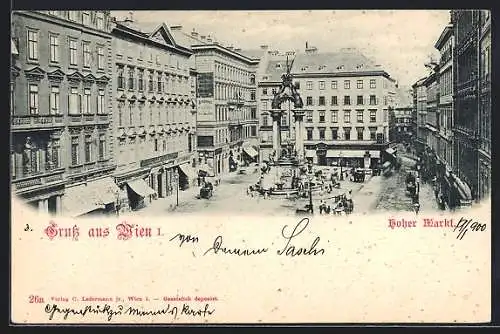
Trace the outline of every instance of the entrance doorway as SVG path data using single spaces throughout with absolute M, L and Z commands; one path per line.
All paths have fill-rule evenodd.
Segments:
M 56 213 L 57 209 L 57 205 L 56 202 L 57 202 L 56 198 L 58 197 L 54 196 L 53 196 L 48 199 L 48 212 L 51 213 Z
M 157 177 L 158 192 L 158 196 L 161 198 L 164 198 L 163 191 L 162 174 L 158 174 Z

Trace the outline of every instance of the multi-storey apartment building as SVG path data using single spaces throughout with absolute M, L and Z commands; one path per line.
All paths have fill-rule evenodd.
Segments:
M 436 155 L 438 143 L 438 117 L 437 119 L 439 96 L 439 78 L 438 73 L 434 70 L 423 82 L 426 88 L 426 119 L 425 126 L 427 130 L 426 143 L 426 148 L 424 156 L 424 168 L 422 176 L 423 180 L 433 178 L 436 174 L 436 166 L 437 160 Z
M 296 55 L 291 72 L 298 83 L 306 112 L 304 121 L 306 131 L 305 142 L 305 156 L 308 161 L 320 165 L 337 165 L 369 168 L 378 163 L 382 152 L 388 148 L 388 114 L 394 103 L 395 81 L 382 69 L 356 50 L 345 49 L 338 52 L 319 53 L 317 49 L 306 45 L 306 52 Z
M 11 172 L 13 192 L 41 211 L 74 216 L 104 210 L 113 211 L 116 187 L 109 175 L 115 167 L 111 145 L 111 87 L 108 81 L 111 76 L 111 55 L 110 17 L 108 11 L 14 11 L 12 15 L 12 36 L 14 47 L 18 50 L 11 68 Z
M 427 103 L 427 97 L 426 95 L 427 91 L 424 82 L 426 78 L 422 78 L 412 85 L 414 100 L 414 108 L 416 112 L 416 128 L 417 130 L 415 143 L 415 147 L 418 153 L 422 153 L 424 151 L 427 144 L 427 130 L 426 125 Z
M 480 14 L 479 39 L 479 52 L 480 56 L 479 61 L 479 132 L 478 155 L 479 160 L 478 165 L 478 199 L 486 198 L 490 195 L 491 187 L 491 14 L 489 10 L 482 10 Z
M 112 43 L 114 52 L 113 69 L 114 147 L 117 164 L 115 179 L 121 190 L 119 197 L 122 206 L 133 210 L 146 205 L 152 198 L 169 196 L 177 191 L 192 184 L 197 177 L 192 167 L 196 163 L 195 148 L 195 130 L 193 122 L 195 108 L 192 85 L 193 73 L 190 62 L 191 50 L 177 43 L 168 26 L 162 24 L 152 31 L 144 32 L 132 18 L 116 23 L 112 31 Z
M 232 47 L 225 47 L 209 36 L 201 35 L 197 32 L 184 33 L 181 26 L 171 27 L 175 38 L 180 40 L 185 45 L 191 47 L 196 57 L 197 81 L 197 148 L 201 162 L 208 165 L 214 174 L 221 174 L 236 170 L 244 159 L 244 153 L 256 160 L 258 154 L 256 149 L 258 124 L 256 102 L 256 80 L 255 75 L 260 59 L 251 58 L 236 50 Z
M 453 121 L 453 52 L 454 45 L 453 32 L 453 27 L 450 23 L 443 30 L 435 44 L 435 48 L 440 52 L 440 59 L 437 73 L 439 84 L 439 98 L 437 112 L 437 143 L 436 156 L 439 163 L 437 170 L 438 183 L 443 188 L 447 188 L 446 175 L 453 170 L 453 135 L 452 131 Z
M 411 92 L 409 90 L 402 88 L 396 88 L 395 102 L 394 109 L 392 113 L 394 119 L 389 129 L 390 142 L 409 143 L 413 142 L 416 129 L 415 128 L 415 124 L 413 118 L 413 104 Z
M 479 51 L 478 31 L 480 15 L 480 10 L 454 10 L 450 13 L 454 29 L 453 33 L 455 40 L 455 44 L 453 57 L 454 79 L 454 143 L 454 171 L 457 175 L 460 194 L 464 197 L 469 197 L 469 192 L 475 200 L 478 192 L 478 159 L 477 144 L 479 137 L 478 97 Z

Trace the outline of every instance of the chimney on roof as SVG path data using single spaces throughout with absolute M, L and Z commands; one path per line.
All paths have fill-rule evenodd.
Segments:
M 171 26 L 170 28 L 171 30 L 178 31 L 182 30 L 183 26 L 182 28 L 182 25 L 174 25 L 176 26 Z
M 207 37 L 207 41 L 208 43 L 212 43 L 212 38 L 209 34 Z
M 243 50 L 240 48 L 234 48 L 234 51 L 236 52 L 240 52 Z
M 234 48 L 233 46 L 232 46 L 227 46 L 227 49 L 231 50 L 232 52 Z
M 133 16 L 133 12 L 131 11 L 127 14 L 129 14 L 125 19 L 123 22 L 126 23 L 133 23 L 134 21 Z
M 267 50 L 269 46 L 267 45 L 262 45 L 259 47 L 263 50 Z
M 201 41 L 203 41 L 204 42 L 206 38 L 206 36 L 204 35 L 200 35 Z
M 193 31 L 191 32 L 191 36 L 195 38 L 199 37 L 198 36 L 198 31 L 197 33 L 193 27 Z
M 305 50 L 305 53 L 309 55 L 310 54 L 316 54 L 318 50 L 316 47 L 312 46 L 308 46 L 308 43 L 306 43 L 306 47 L 307 46 Z

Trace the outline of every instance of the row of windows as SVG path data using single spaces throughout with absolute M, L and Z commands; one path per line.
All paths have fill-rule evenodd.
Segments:
M 370 95 L 368 101 L 367 101 L 363 95 L 357 95 L 356 98 L 356 105 L 366 105 L 366 102 L 368 102 L 368 105 L 378 105 L 379 101 L 376 95 Z M 317 100 L 317 106 L 326 106 L 326 96 L 319 96 Z M 315 105 L 314 102 L 314 98 L 311 96 L 306 96 L 306 106 L 311 106 Z M 343 105 L 353 105 L 351 100 L 351 96 L 345 95 L 343 101 Z M 337 96 L 331 96 L 330 105 L 335 106 L 339 105 Z M 268 101 L 261 101 L 262 111 L 268 111 Z M 388 105 L 388 97 L 384 95 L 384 105 Z
M 121 65 L 118 69 L 117 83 L 118 89 L 127 89 L 131 91 L 138 90 L 140 93 L 147 90 L 150 94 L 154 92 L 161 93 L 179 93 L 187 95 L 190 87 L 188 78 L 179 76 L 172 76 L 167 74 L 163 75 L 160 71 L 155 74 L 153 70 L 149 70 L 147 76 L 147 82 L 145 79 L 145 69 L 137 69 L 137 79 L 135 78 L 136 72 L 135 68 L 128 68 L 128 75 L 126 79 L 124 75 L 125 69 Z
M 216 121 L 225 121 L 237 119 L 244 120 L 253 120 L 257 119 L 257 115 L 256 108 L 252 108 L 248 109 L 247 108 L 230 110 L 229 107 L 225 106 L 216 105 L 215 110 L 216 114 L 215 115 Z
M 339 115 L 337 110 L 332 110 L 330 113 L 330 123 L 339 123 Z M 343 110 L 343 123 L 351 123 L 351 110 Z M 356 110 L 356 123 L 364 123 L 364 110 Z M 327 112 L 325 111 L 319 111 L 317 121 L 320 123 L 326 123 Z M 376 115 L 377 111 L 375 110 L 369 110 L 369 123 L 376 123 L 377 119 Z M 306 123 L 313 123 L 313 111 L 307 111 L 306 118 Z M 267 115 L 263 115 L 262 124 L 264 126 L 270 126 L 269 116 Z M 281 125 L 286 126 L 287 119 L 285 114 L 282 119 Z
M 238 82 L 244 84 L 255 84 L 255 76 L 249 72 L 230 65 L 223 64 L 215 61 L 215 77 L 217 78 L 226 79 L 232 81 Z
M 360 127 L 356 127 L 356 136 L 351 136 L 351 132 L 352 128 L 346 127 L 348 128 L 343 128 L 343 132 L 339 133 L 339 128 L 330 128 L 331 138 L 326 138 L 325 133 L 326 135 L 326 128 L 318 128 L 317 136 L 312 135 L 314 134 L 313 128 L 306 128 L 307 140 L 347 140 L 345 141 L 354 140 L 376 140 L 376 135 L 377 127 L 372 127 L 368 128 L 369 133 L 369 137 L 366 139 L 364 135 L 366 128 Z
M 231 99 L 240 99 L 244 101 L 246 100 L 255 101 L 255 91 L 251 91 L 247 89 L 232 85 L 225 84 L 221 83 L 215 83 L 215 99 L 224 99 L 222 100 Z
M 360 79 L 356 80 L 356 88 L 359 89 L 363 89 L 364 87 L 364 80 Z M 314 88 L 314 82 L 312 81 L 306 81 L 306 89 L 309 90 L 313 90 Z M 376 87 L 376 79 L 369 79 L 369 88 L 371 89 L 375 89 Z M 343 84 L 344 89 L 350 89 L 351 87 L 351 80 L 345 80 L 344 79 Z M 326 82 L 324 81 L 320 81 L 319 80 L 318 85 L 319 90 L 324 90 L 326 86 Z M 331 89 L 338 89 L 338 84 L 336 80 L 332 80 L 330 84 Z
M 445 72 L 441 73 L 439 80 L 439 89 L 441 96 L 448 95 L 452 93 L 453 83 L 452 72 L 451 68 Z
M 97 160 L 104 160 L 106 155 L 106 137 L 103 133 L 97 139 L 90 135 L 85 135 L 83 148 L 84 150 L 83 161 L 81 155 L 81 136 L 75 136 L 71 137 L 71 165 L 74 166 L 79 165 L 83 163 L 91 163 Z M 97 153 L 95 151 L 97 145 Z
M 122 127 L 125 126 L 131 126 L 156 125 L 182 123 L 188 123 L 190 120 L 190 112 L 179 108 L 172 109 L 152 108 L 145 110 L 143 108 L 139 108 L 138 112 L 133 110 L 132 105 L 127 108 L 118 108 L 118 126 Z
M 74 38 L 68 37 L 67 54 L 70 66 L 79 66 L 79 60 L 82 59 L 82 63 L 85 68 L 91 68 L 95 59 L 97 70 L 104 70 L 106 64 L 104 46 L 102 45 L 96 45 L 94 50 L 92 50 L 91 42 L 87 41 L 81 41 L 81 54 L 78 49 L 79 45 L 78 39 Z M 28 54 L 27 52 L 28 61 L 35 62 L 39 60 L 39 52 L 40 44 L 38 31 L 29 28 L 27 32 Z M 49 33 L 49 57 L 50 63 L 57 64 L 61 62 L 61 51 L 65 51 L 66 47 L 61 45 L 60 38 L 58 34 Z
M 79 88 L 71 87 L 68 96 L 68 114 L 76 115 L 81 114 L 106 114 L 105 103 L 105 93 L 103 89 L 99 89 L 97 92 L 97 96 L 93 96 L 93 92 L 91 88 L 84 88 L 83 91 Z M 40 114 L 39 93 L 39 84 L 28 84 L 29 115 L 36 115 Z M 59 86 L 50 86 L 49 107 L 49 115 L 57 115 L 61 114 L 61 94 Z
M 104 13 L 97 11 L 59 11 L 51 10 L 46 12 L 50 15 L 61 17 L 87 26 L 91 26 L 97 28 L 95 29 L 103 30 L 105 26 L 105 17 Z

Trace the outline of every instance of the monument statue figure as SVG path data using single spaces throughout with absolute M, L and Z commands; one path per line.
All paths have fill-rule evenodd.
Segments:
M 288 57 L 287 55 L 286 68 L 286 73 L 282 74 L 281 78 L 282 82 L 280 88 L 275 94 L 271 105 L 273 109 L 280 109 L 283 102 L 288 101 L 293 102 L 295 109 L 299 109 L 303 107 L 303 102 L 297 90 L 297 87 L 293 83 L 293 77 L 290 72 L 294 61 L 294 58 L 289 65 L 288 61 Z

